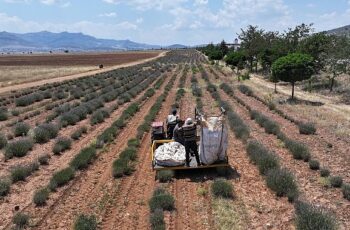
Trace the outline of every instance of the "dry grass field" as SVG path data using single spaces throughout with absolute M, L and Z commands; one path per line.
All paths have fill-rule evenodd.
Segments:
M 319 126 L 336 134 L 340 138 L 350 141 L 350 105 L 345 104 L 340 102 L 339 96 L 335 95 L 327 95 L 315 93 L 314 92 L 310 93 L 302 90 L 296 87 L 296 97 L 307 101 L 318 102 L 325 104 L 321 106 L 314 106 L 302 103 L 298 104 L 294 104 L 284 103 L 279 106 L 302 120 L 307 120 L 315 123 Z M 291 87 L 288 85 L 277 85 L 278 93 L 274 94 L 274 84 L 262 79 L 262 77 L 254 76 L 254 74 L 250 80 L 243 83 L 253 88 L 257 95 L 266 100 L 271 100 L 278 105 L 280 100 L 286 100 L 290 97 L 291 91 Z
M 20 66 L 0 66 L 0 87 L 3 87 L 17 84 L 47 79 L 56 78 L 62 77 L 79 73 L 87 72 L 93 70 L 97 70 L 99 66 L 40 66 L 24 66 L 18 65 Z

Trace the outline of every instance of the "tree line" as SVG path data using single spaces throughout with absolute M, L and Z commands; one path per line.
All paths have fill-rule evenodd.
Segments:
M 259 68 L 263 73 L 268 76 L 272 82 L 276 83 L 280 81 L 288 82 L 292 84 L 292 99 L 294 96 L 294 88 L 295 82 L 305 80 L 324 72 L 329 80 L 329 90 L 332 91 L 337 77 L 342 74 L 350 72 L 350 38 L 345 36 L 330 35 L 325 32 L 314 33 L 314 29 L 312 24 L 301 24 L 294 28 L 290 28 L 282 33 L 274 31 L 266 31 L 256 26 L 249 25 L 247 28 L 241 30 L 239 37 L 241 41 L 240 47 L 236 50 L 232 47 L 228 47 L 224 40 L 219 45 L 210 44 L 199 49 L 212 61 L 223 60 L 234 70 L 239 74 L 242 69 L 246 68 L 251 72 L 257 72 Z

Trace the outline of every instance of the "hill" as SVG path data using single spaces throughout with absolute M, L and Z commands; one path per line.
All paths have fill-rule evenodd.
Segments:
M 342 35 L 349 36 L 350 36 L 350 25 L 346 25 L 348 26 L 345 26 L 334 29 L 326 31 L 328 35 L 329 34 L 332 34 L 342 36 Z
M 82 51 L 93 51 L 116 50 L 137 50 L 160 49 L 161 45 L 154 45 L 139 43 L 133 41 L 127 40 L 99 39 L 92 36 L 79 33 L 70 33 L 68 32 L 54 33 L 46 31 L 41 32 L 20 34 L 16 33 L 0 32 L 0 51 L 40 51 L 59 50 Z M 184 48 L 185 46 L 177 44 L 175 45 L 169 46 L 169 48 Z

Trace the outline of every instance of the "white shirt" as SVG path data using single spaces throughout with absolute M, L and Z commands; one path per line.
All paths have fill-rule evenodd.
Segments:
M 167 123 L 175 123 L 178 117 L 177 115 L 171 115 L 173 114 L 169 115 L 168 115 L 167 119 Z

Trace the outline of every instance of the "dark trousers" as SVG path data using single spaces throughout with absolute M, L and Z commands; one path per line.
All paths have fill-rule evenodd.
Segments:
M 186 165 L 189 166 L 189 162 L 190 162 L 189 157 L 191 150 L 195 156 L 197 163 L 198 166 L 200 163 L 198 151 L 198 147 L 196 141 L 185 141 L 186 158 Z
M 167 128 L 167 137 L 168 139 L 172 139 L 173 137 L 173 135 L 174 129 L 176 125 L 168 125 Z

